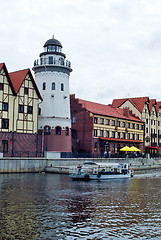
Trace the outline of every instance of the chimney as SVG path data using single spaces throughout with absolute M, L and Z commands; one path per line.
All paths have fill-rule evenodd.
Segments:
M 130 108 L 126 107 L 124 108 L 123 109 L 123 116 L 128 117 L 129 117 L 129 109 Z

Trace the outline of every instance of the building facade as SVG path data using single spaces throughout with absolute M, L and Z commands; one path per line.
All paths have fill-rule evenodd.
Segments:
M 79 99 L 75 98 L 75 94 L 70 96 L 71 104 L 72 133 L 72 151 L 75 152 L 97 153 L 102 154 L 106 151 L 112 154 L 120 154 L 119 149 L 126 145 L 130 146 L 134 146 L 140 149 L 143 154 L 144 150 L 144 122 L 137 117 L 127 108 L 122 109 L 107 105 L 100 104 Z
M 123 108 L 127 107 L 137 116 L 145 122 L 145 146 L 146 152 L 149 152 L 153 154 L 158 153 L 160 152 L 161 144 L 161 102 L 157 102 L 156 99 L 149 99 L 149 97 L 140 97 L 138 98 L 114 99 L 112 105 L 116 107 Z
M 8 73 L 7 68 L 3 62 L 0 66 L 0 147 L 1 151 L 7 156 L 13 156 L 20 155 L 24 156 L 29 152 L 35 155 L 38 149 L 37 143 L 38 107 L 39 99 L 43 100 L 42 99 L 34 80 L 30 70 L 28 69 L 17 71 L 12 73 Z
M 37 60 L 35 60 L 33 70 L 35 74 L 35 80 L 37 84 L 41 94 L 43 98 L 43 102 L 39 104 L 39 109 L 38 126 L 39 132 L 42 137 L 41 145 L 43 151 L 69 152 L 71 152 L 71 126 L 70 109 L 69 86 L 69 77 L 72 70 L 71 67 L 71 63 L 66 59 L 66 55 L 62 51 L 62 44 L 57 40 L 53 38 L 45 42 L 44 47 L 44 51 L 40 54 L 40 58 Z

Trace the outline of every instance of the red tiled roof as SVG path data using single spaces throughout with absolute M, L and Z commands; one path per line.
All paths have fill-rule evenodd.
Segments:
M 142 113 L 145 102 L 148 102 L 149 101 L 149 97 L 140 97 L 136 98 L 130 98 L 118 99 L 114 99 L 112 103 L 112 106 L 119 107 L 125 102 L 128 100 L 138 109 L 138 111 Z
M 11 79 L 11 81 L 16 93 L 17 94 L 26 76 L 29 71 L 29 69 L 25 69 L 25 70 L 16 71 L 16 72 L 9 73 L 9 75 Z
M 138 140 L 125 139 L 111 138 L 100 137 L 101 140 L 114 141 L 120 142 L 118 141 L 125 142 L 129 142 L 138 143 L 142 143 L 142 141 Z
M 152 106 L 155 105 L 156 105 L 156 99 L 153 99 L 149 100 L 149 111 L 151 114 Z
M 156 107 L 157 115 L 159 113 L 159 109 L 161 106 L 161 102 L 157 102 Z
M 134 115 L 130 114 L 129 113 L 129 117 L 124 116 L 123 113 L 123 109 L 119 108 L 109 105 L 105 105 L 88 101 L 83 100 L 79 99 L 77 99 L 79 104 L 82 104 L 82 107 L 91 112 L 97 114 L 107 116 L 115 117 L 119 118 L 132 120 L 134 121 L 138 121 L 142 122 L 139 118 Z
M 0 63 L 0 71 L 4 65 L 4 63 Z

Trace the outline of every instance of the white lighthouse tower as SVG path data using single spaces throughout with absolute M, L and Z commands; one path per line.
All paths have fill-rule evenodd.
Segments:
M 35 79 L 42 97 L 43 101 L 39 106 L 38 128 L 42 135 L 42 150 L 46 151 L 67 152 L 71 152 L 71 130 L 70 107 L 69 84 L 69 77 L 72 70 L 70 61 L 66 60 L 66 55 L 62 51 L 62 47 L 61 43 L 53 37 L 44 43 L 44 50 L 39 56 L 41 57 L 37 60 L 35 60 L 33 70 L 35 74 Z

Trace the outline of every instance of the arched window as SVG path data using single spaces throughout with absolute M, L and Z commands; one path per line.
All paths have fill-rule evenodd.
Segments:
M 52 85 L 52 90 L 55 90 L 55 82 L 53 82 Z
M 43 82 L 43 90 L 46 90 L 46 84 L 47 83 Z
M 64 85 L 65 84 L 61 83 L 61 91 L 64 91 Z
M 59 127 L 56 127 L 56 135 L 61 135 L 61 127 L 57 126 Z
M 69 128 L 67 126 L 65 129 L 65 135 L 68 136 L 69 134 Z

